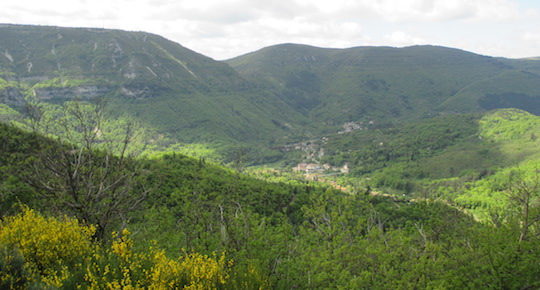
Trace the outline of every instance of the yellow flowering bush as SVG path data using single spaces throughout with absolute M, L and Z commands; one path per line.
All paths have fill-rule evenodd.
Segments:
M 26 270 L 35 280 L 39 280 L 50 286 L 61 287 L 63 281 L 69 277 L 69 268 L 81 263 L 88 254 L 92 252 L 93 247 L 91 238 L 95 231 L 95 227 L 82 225 L 75 219 L 65 217 L 61 219 L 43 216 L 33 210 L 26 208 L 20 214 L 5 218 L 1 224 L 0 233 L 0 244 L 18 249 L 24 258 L 24 266 Z
M 220 285 L 224 285 L 229 277 L 226 269 L 232 265 L 232 261 L 226 261 L 225 255 L 211 257 L 197 253 L 187 254 L 183 257 L 176 260 L 168 258 L 163 250 L 155 250 L 153 258 L 153 266 L 149 274 L 150 278 L 149 289 L 179 288 L 192 289 L 214 289 Z
M 89 289 L 143 289 L 146 278 L 145 275 L 145 268 L 147 268 L 147 254 L 141 253 L 136 253 L 133 249 L 134 244 L 130 237 L 130 232 L 125 228 L 121 233 L 113 232 L 113 240 L 109 249 L 104 250 L 100 253 L 95 253 L 91 260 L 87 263 L 85 271 L 84 279 Z
M 180 265 L 187 273 L 189 283 L 188 288 L 197 289 L 207 289 L 215 287 L 216 285 L 225 284 L 229 276 L 226 272 L 227 264 L 231 265 L 233 261 L 227 263 L 224 254 L 219 257 L 212 258 L 208 256 L 197 253 L 192 253 L 181 259 Z
M 146 251 L 135 251 L 130 232 L 126 229 L 118 233 L 114 233 L 109 248 L 93 242 L 92 237 L 95 231 L 95 227 L 82 225 L 75 219 L 66 217 L 60 218 L 46 217 L 26 207 L 20 214 L 5 218 L 0 224 L 0 288 L 12 289 L 16 288 L 25 289 L 30 285 L 40 287 L 99 289 L 213 289 L 229 286 L 230 272 L 233 265 L 232 260 L 227 260 L 224 254 L 205 255 L 198 253 L 187 253 L 176 259 L 168 258 L 164 250 L 157 248 L 154 242 Z M 254 273 L 245 273 L 250 277 Z
M 219 285 L 224 285 L 229 277 L 227 270 L 232 265 L 232 261 L 227 261 L 224 255 L 212 257 L 196 253 L 188 254 L 178 259 L 172 259 L 166 256 L 164 251 L 153 246 L 146 252 L 134 252 L 134 244 L 129 232 L 126 228 L 120 233 L 113 233 L 114 238 L 109 249 L 102 254 L 96 254 L 92 262 L 87 264 L 84 278 L 89 289 L 177 289 L 181 288 L 192 289 L 216 289 Z

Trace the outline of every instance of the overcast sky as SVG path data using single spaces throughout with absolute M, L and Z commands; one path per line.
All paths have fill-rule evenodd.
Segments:
M 519 57 L 540 56 L 540 0 L 0 0 L 0 23 L 31 24 L 84 27 L 112 28 L 152 32 L 163 36 L 198 52 L 219 60 L 233 57 L 274 44 L 289 42 L 326 47 L 346 47 L 371 45 L 406 46 L 417 44 L 430 44 L 454 47 L 492 56 Z

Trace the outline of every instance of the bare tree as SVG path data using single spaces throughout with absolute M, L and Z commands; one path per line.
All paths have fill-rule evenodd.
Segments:
M 524 172 L 520 170 L 512 173 L 510 177 L 510 182 L 507 190 L 507 194 L 510 200 L 514 205 L 517 210 L 520 227 L 520 233 L 519 240 L 520 242 L 528 239 L 531 230 L 540 220 L 540 170 L 535 169 L 531 176 L 527 176 Z
M 147 195 L 148 191 L 138 179 L 143 178 L 143 170 L 129 151 L 134 132 L 132 123 L 127 123 L 121 132 L 115 132 L 115 138 L 110 137 L 104 132 L 105 128 L 104 103 L 90 104 L 79 102 L 72 102 L 64 104 L 61 115 L 49 120 L 44 120 L 40 107 L 29 103 L 32 112 L 41 118 L 32 120 L 33 127 L 39 130 L 55 128 L 60 131 L 62 136 L 58 138 L 60 142 L 44 145 L 32 166 L 31 174 L 25 177 L 28 183 L 38 189 L 42 197 L 48 200 L 52 206 L 61 211 L 66 211 L 89 223 L 97 226 L 96 237 L 102 239 L 113 224 L 121 222 L 127 223 L 127 214 L 137 208 Z M 55 133 L 46 132 L 40 132 L 50 135 Z M 56 122 L 52 125 L 45 123 Z

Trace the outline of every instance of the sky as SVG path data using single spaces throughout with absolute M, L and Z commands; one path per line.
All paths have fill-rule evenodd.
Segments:
M 227 59 L 268 46 L 281 43 L 298 43 L 324 47 L 344 48 L 358 46 L 405 46 L 425 44 L 439 45 L 463 49 L 485 55 L 515 58 L 540 56 L 540 0 L 46 0 L 0 0 L 0 23 L 47 25 L 73 27 L 97 27 L 149 32 L 161 35 L 186 47 L 218 60 Z

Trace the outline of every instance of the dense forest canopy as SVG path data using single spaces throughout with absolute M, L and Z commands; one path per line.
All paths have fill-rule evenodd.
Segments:
M 538 190 L 540 186 L 537 163 L 528 163 L 509 170 L 516 173 L 501 172 L 473 182 L 465 188 L 448 194 L 458 195 L 455 205 L 432 199 L 396 199 L 358 190 L 348 194 L 324 184 L 299 180 L 279 183 L 261 180 L 197 159 L 174 153 L 146 158 L 128 159 L 123 163 L 112 161 L 123 157 L 101 149 L 79 147 L 3 124 L 1 128 L 2 191 L 2 227 L 1 231 L 3 287 L 50 287 L 138 287 L 207 285 L 201 287 L 236 288 L 342 287 L 349 288 L 429 288 L 433 287 L 454 288 L 472 287 L 493 288 L 538 287 L 539 231 Z M 60 185 L 69 183 L 69 177 L 58 173 L 60 169 L 78 163 L 85 185 L 106 183 L 107 166 L 113 166 L 120 176 L 123 170 L 140 173 L 121 177 L 132 181 L 122 188 L 139 203 L 127 202 L 131 207 L 112 206 L 124 202 L 111 190 L 104 193 L 105 198 L 98 201 L 99 208 L 114 207 L 116 215 L 108 216 L 106 225 L 100 223 L 103 211 L 81 212 L 78 208 L 94 209 L 95 200 L 84 199 L 84 195 L 98 192 L 74 192 Z M 514 140 L 513 129 L 496 133 L 497 138 Z M 468 210 L 486 213 L 482 223 L 474 219 Z M 66 229 L 56 238 L 41 235 L 58 231 L 54 226 Z M 47 182 L 35 183 L 36 168 Z M 28 246 L 47 256 L 31 256 Z M 54 152 L 58 164 L 50 165 L 50 152 Z M 439 182 L 437 190 L 453 188 Z
M 0 288 L 15 289 L 116 289 L 121 288 L 264 289 L 271 288 L 408 289 L 427 288 L 540 289 L 540 121 L 538 114 L 539 77 L 535 61 L 494 58 L 449 48 L 424 46 L 402 48 L 376 47 L 329 49 L 290 44 L 274 46 L 220 63 L 155 35 L 140 32 L 1 25 L 0 48 L 10 55 L 0 61 Z

